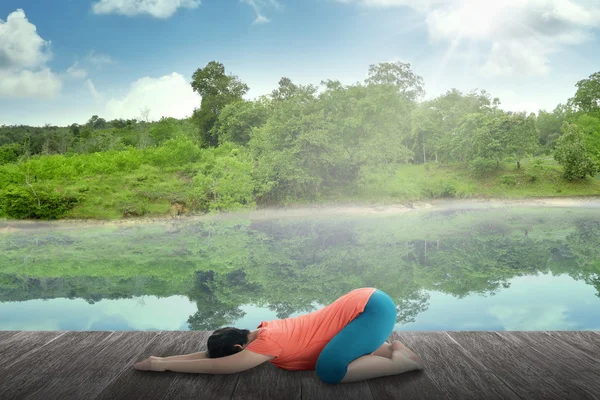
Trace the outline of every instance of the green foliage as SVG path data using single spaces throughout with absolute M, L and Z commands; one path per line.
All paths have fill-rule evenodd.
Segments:
M 487 176 L 499 169 L 498 168 L 498 164 L 496 161 L 486 158 L 478 157 L 469 163 L 469 170 L 472 175 L 476 177 L 482 177 Z
M 213 329 L 238 322 L 244 315 L 243 307 L 249 303 L 268 308 L 280 318 L 314 310 L 316 304 L 325 305 L 356 287 L 377 287 L 389 294 L 398 306 L 397 323 L 410 323 L 430 306 L 427 292 L 435 291 L 459 298 L 478 294 L 489 296 L 504 292 L 515 278 L 542 274 L 567 275 L 600 293 L 598 236 L 600 232 L 600 222 L 595 210 L 542 208 L 477 210 L 452 210 L 379 216 L 328 216 L 324 218 L 209 218 L 141 224 L 104 224 L 82 228 L 30 230 L 4 233 L 0 245 L 0 301 L 13 302 L 35 299 L 82 298 L 91 303 L 105 299 L 129 299 L 140 296 L 187 296 L 197 307 L 187 321 L 191 329 Z
M 509 121 L 510 125 L 507 130 L 503 138 L 504 142 L 505 154 L 514 158 L 518 168 L 520 169 L 522 160 L 525 156 L 533 154 L 537 150 L 539 143 L 539 133 L 536 128 L 535 121 L 535 115 L 532 114 L 528 116 L 524 113 L 515 113 L 509 116 Z
M 599 181 L 564 182 L 556 165 L 528 164 L 527 158 L 541 153 L 550 155 L 558 139 L 561 145 L 554 157 L 564 165 L 565 176 L 571 179 L 594 174 L 600 164 L 600 116 L 595 114 L 597 74 L 578 83 L 578 91 L 567 105 L 558 105 L 551 114 L 541 110 L 538 116 L 502 111 L 500 101 L 482 90 L 465 93 L 453 89 L 433 99 L 421 102 L 424 84 L 422 78 L 413 72 L 410 65 L 400 62 L 371 65 L 365 82 L 348 85 L 332 80 L 321 81 L 321 87 L 297 85 L 284 76 L 271 94 L 251 101 L 243 99 L 249 88 L 235 76 L 226 74 L 224 64 L 212 62 L 195 71 L 191 85 L 203 100 L 191 119 L 162 118 L 151 123 L 143 111 L 141 120 L 106 120 L 94 114 L 86 124 L 61 127 L 0 126 L 0 188 L 28 183 L 56 188 L 65 186 L 90 197 L 69 211 L 68 216 L 143 215 L 168 212 L 176 206 L 199 211 L 221 210 L 240 207 L 344 199 L 418 199 L 439 197 L 586 194 L 595 192 Z M 575 125 L 581 134 L 560 139 L 560 124 L 566 121 Z M 519 185 L 505 177 L 512 173 Z M 516 172 L 507 164 L 516 163 Z M 407 163 L 425 165 L 418 168 Z
M 1 190 L 12 184 L 19 184 L 24 182 L 24 177 L 20 170 L 19 166 L 16 164 L 8 164 L 0 166 L 0 190 Z
M 250 141 L 253 129 L 262 126 L 266 122 L 268 115 L 267 100 L 251 101 L 240 100 L 229 104 L 225 106 L 219 116 L 214 129 L 220 144 L 228 142 L 245 145 Z
M 573 119 L 573 123 L 580 129 L 584 136 L 587 151 L 592 158 L 598 163 L 600 163 L 600 113 L 598 117 L 593 117 L 586 114 L 582 114 Z
M 430 198 L 434 199 L 439 198 L 453 198 L 457 195 L 457 190 L 452 182 L 450 182 L 443 180 L 437 180 L 428 185 L 423 188 L 423 194 L 425 198 Z
M 410 139 L 408 140 L 409 146 L 415 153 L 415 161 L 423 162 L 431 161 L 435 156 L 436 161 L 453 161 L 461 158 L 461 151 L 454 154 L 451 150 L 457 141 L 454 136 L 463 117 L 469 114 L 485 114 L 495 109 L 497 103 L 484 91 L 474 91 L 464 94 L 453 88 L 445 94 L 434 99 L 420 104 L 412 113 L 412 129 Z
M 191 85 L 194 91 L 202 97 L 200 109 L 195 110 L 193 117 L 197 123 L 200 129 L 200 137 L 201 143 L 205 146 L 216 146 L 219 144 L 218 133 L 213 129 L 222 111 L 228 104 L 241 100 L 250 88 L 235 76 L 225 74 L 225 67 L 220 63 L 211 60 L 203 69 L 197 69 L 192 76 L 192 81 Z
M 232 148 L 229 154 L 214 159 L 214 163 L 193 178 L 193 188 L 188 198 L 188 206 L 194 210 L 206 211 L 227 210 L 254 207 L 254 192 L 255 186 L 252 176 L 252 162 L 248 154 L 240 149 Z
M 536 125 L 539 132 L 539 143 L 548 151 L 553 151 L 556 141 L 561 134 L 561 128 L 567 117 L 565 107 L 562 105 L 558 105 L 553 112 L 547 112 L 544 110 L 540 110 L 537 117 Z
M 423 79 L 412 71 L 410 64 L 399 62 L 386 62 L 369 66 L 368 77 L 365 82 L 368 85 L 380 85 L 388 87 L 394 87 L 400 95 L 409 101 L 414 103 L 424 96 L 424 84 Z
M 519 175 L 509 174 L 510 175 L 505 175 L 501 176 L 500 181 L 503 185 L 512 186 L 518 185 L 517 184 Z
M 155 148 L 148 149 L 143 152 L 143 160 L 152 165 L 163 168 L 192 163 L 201 161 L 202 157 L 202 150 L 193 141 L 188 138 L 180 135 L 179 137 L 167 140 L 163 145 Z
M 581 80 L 576 84 L 577 90 L 573 98 L 568 101 L 575 107 L 577 111 L 596 117 L 600 117 L 600 72 L 595 72 L 586 79 Z
M 10 143 L 12 144 L 7 144 L 0 146 L 0 165 L 12 163 L 16 162 L 23 152 L 22 146 L 17 143 Z
M 151 126 L 149 134 L 155 144 L 159 145 L 170 139 L 174 138 L 180 134 L 180 129 L 178 125 L 178 121 L 173 118 L 161 118 L 161 120 Z
M 346 87 L 335 81 L 324 82 L 325 89 L 318 97 L 314 86 L 286 86 L 286 94 L 271 104 L 269 117 L 263 126 L 255 129 L 249 145 L 254 157 L 257 161 L 255 171 L 260 200 L 267 202 L 282 202 L 300 199 L 317 199 L 326 194 L 345 189 L 355 184 L 361 170 L 369 165 L 386 166 L 404 163 L 412 158 L 412 153 L 402 142 L 410 130 L 409 116 L 412 105 L 402 96 L 398 94 L 398 88 L 372 84 L 368 86 L 358 84 Z
M 10 218 L 21 219 L 29 218 L 36 219 L 56 219 L 65 215 L 79 201 L 78 197 L 71 194 L 61 193 L 48 189 L 38 187 L 37 190 L 32 187 L 12 185 L 3 189 L 0 193 L 0 210 Z
M 564 135 L 559 138 L 557 142 L 554 157 L 564 168 L 564 177 L 569 180 L 580 179 L 585 179 L 588 175 L 594 177 L 598 170 L 598 166 L 589 154 L 585 141 L 585 137 L 580 128 L 576 125 L 565 123 L 563 129 Z
M 534 158 L 531 162 L 531 166 L 524 172 L 528 182 L 536 182 L 541 178 L 544 171 L 544 160 L 540 158 Z

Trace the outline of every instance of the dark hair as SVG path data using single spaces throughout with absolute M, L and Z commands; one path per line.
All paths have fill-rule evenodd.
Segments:
M 226 327 L 217 330 L 209 337 L 207 342 L 208 356 L 210 358 L 219 358 L 234 354 L 242 350 L 241 348 L 234 346 L 237 345 L 242 345 L 242 346 L 248 342 L 248 336 L 251 331 L 244 329 L 239 329 L 231 327 Z

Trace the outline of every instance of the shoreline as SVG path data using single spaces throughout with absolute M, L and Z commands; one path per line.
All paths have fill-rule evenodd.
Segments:
M 183 221 L 196 221 L 225 220 L 233 218 L 250 218 L 254 220 L 262 220 L 306 217 L 368 215 L 397 215 L 411 212 L 428 211 L 483 209 L 493 209 L 511 207 L 586 208 L 598 208 L 600 213 L 600 196 L 586 196 L 576 197 L 557 197 L 518 199 L 455 199 L 422 201 L 382 205 L 359 203 L 327 204 L 295 206 L 272 208 L 262 208 L 250 211 L 230 212 L 223 212 L 215 214 L 123 218 L 118 220 L 77 219 L 43 220 L 18 220 L 0 219 L 0 233 L 10 233 L 16 231 L 26 231 L 34 229 L 69 227 L 83 227 L 132 226 Z

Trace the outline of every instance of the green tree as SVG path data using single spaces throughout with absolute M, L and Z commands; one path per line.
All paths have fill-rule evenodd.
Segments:
M 563 124 L 567 118 L 567 105 L 559 104 L 551 113 L 541 109 L 538 114 L 536 123 L 539 133 L 539 141 L 540 145 L 545 147 L 548 150 L 553 150 L 556 141 L 561 134 L 561 129 Z
M 7 144 L 0 146 L 0 165 L 16 162 L 23 153 L 23 147 L 17 143 L 10 143 L 12 144 Z
M 534 114 L 527 115 L 523 112 L 510 115 L 510 126 L 504 138 L 504 143 L 506 154 L 515 160 L 518 170 L 521 166 L 521 160 L 527 155 L 532 154 L 537 150 L 539 139 L 539 135 L 536 127 Z
M 498 166 L 505 153 L 503 142 L 505 136 L 509 129 L 509 118 L 503 111 L 499 110 L 492 113 L 483 114 L 483 113 L 468 114 L 462 118 L 453 137 L 452 144 L 452 151 L 456 159 L 463 162 L 470 162 L 479 158 L 494 160 Z
M 213 128 L 220 114 L 226 105 L 236 101 L 240 101 L 244 95 L 248 92 L 249 88 L 246 84 L 240 81 L 239 78 L 233 75 L 226 75 L 224 65 L 218 62 L 212 61 L 203 68 L 199 68 L 193 73 L 191 87 L 202 97 L 200 109 L 195 109 L 193 117 L 197 122 L 200 129 L 201 143 L 204 146 L 217 146 L 219 142 L 217 134 Z
M 101 118 L 96 115 L 93 115 L 88 121 L 86 124 L 87 127 L 93 130 L 104 129 L 107 127 L 107 123 L 105 119 Z
M 598 170 L 598 166 L 590 156 L 585 141 L 585 137 L 581 130 L 577 125 L 571 124 L 565 122 L 563 129 L 564 134 L 557 140 L 556 148 L 554 154 L 554 158 L 563 166 L 565 178 L 569 180 L 578 179 L 584 179 L 587 175 L 594 176 Z
M 412 114 L 412 143 L 409 147 L 415 152 L 416 159 L 425 162 L 434 156 L 437 162 L 442 158 L 447 161 L 451 161 L 452 139 L 457 133 L 457 129 L 461 118 L 468 114 L 481 113 L 487 113 L 497 108 L 498 100 L 492 99 L 486 91 L 474 91 L 464 94 L 456 89 L 453 89 L 431 101 L 423 102 Z M 417 158 L 420 153 L 423 158 Z
M 167 118 L 163 117 L 156 123 L 151 125 L 150 128 L 149 134 L 153 141 L 155 145 L 159 145 L 170 139 L 174 138 L 178 134 L 179 130 L 178 121 L 173 118 Z
M 574 124 L 578 126 L 584 135 L 587 151 L 599 164 L 600 162 L 600 117 L 594 117 L 587 114 L 581 114 L 575 119 L 573 119 Z
M 231 103 L 224 107 L 215 125 L 214 130 L 220 143 L 229 142 L 246 145 L 250 140 L 253 129 L 261 126 L 266 122 L 268 114 L 268 100 L 264 98 L 254 101 L 248 101 L 242 100 Z
M 293 83 L 290 79 L 286 77 L 282 77 L 278 83 L 278 88 L 271 92 L 271 97 L 273 101 L 281 101 L 289 99 L 297 93 L 300 88 L 299 86 Z
M 576 85 L 577 89 L 576 94 L 568 102 L 579 112 L 588 114 L 595 116 L 600 117 L 600 72 L 597 72 L 589 76 L 589 78 L 578 81 Z
M 402 96 L 412 102 L 416 102 L 422 98 L 425 93 L 424 88 L 424 83 L 422 77 L 413 72 L 410 64 L 399 62 L 387 62 L 369 66 L 368 77 L 364 82 L 368 85 L 375 85 L 394 86 Z

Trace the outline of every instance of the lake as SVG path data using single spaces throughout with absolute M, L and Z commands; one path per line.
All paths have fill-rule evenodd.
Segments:
M 300 315 L 327 304 L 356 287 L 376 287 L 391 295 L 398 307 L 397 330 L 600 330 L 600 202 L 595 200 L 555 207 L 523 203 L 497 204 L 490 202 L 444 203 L 410 210 L 349 208 L 335 213 L 336 208 L 254 213 L 244 215 L 163 220 L 153 222 L 89 223 L 57 222 L 36 224 L 7 221 L 0 224 L 0 330 L 212 330 L 226 325 L 254 329 L 261 321 Z

